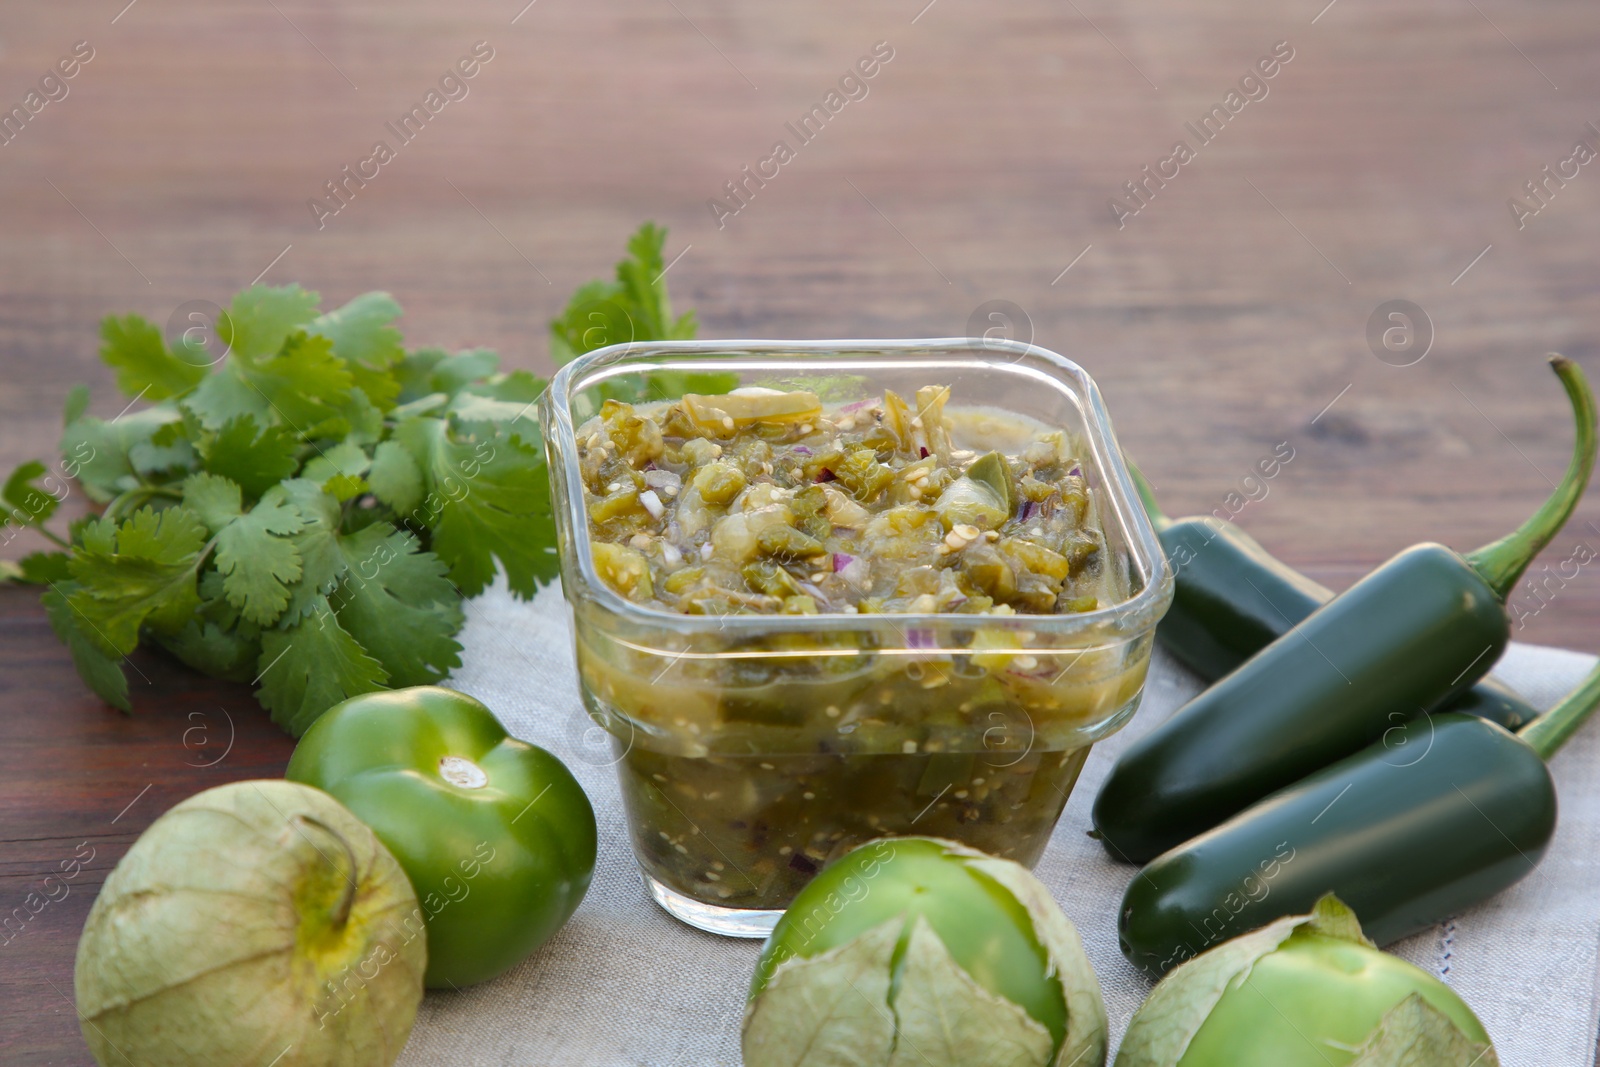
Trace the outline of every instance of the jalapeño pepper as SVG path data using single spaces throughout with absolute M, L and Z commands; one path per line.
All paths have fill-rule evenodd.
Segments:
M 1326 892 L 1335 892 L 1355 910 L 1367 934 L 1381 946 L 1421 931 L 1515 883 L 1531 871 L 1547 849 L 1556 824 L 1557 796 L 1545 762 L 1600 705 L 1600 666 L 1553 709 L 1513 735 L 1494 723 L 1450 713 L 1413 718 L 1367 749 L 1274 794 L 1210 831 L 1156 858 L 1128 885 L 1119 914 L 1120 945 L 1126 957 L 1152 978 L 1211 946 L 1282 917 L 1305 911 Z
M 1124 752 L 1096 798 L 1093 821 L 1103 843 L 1114 857 L 1141 863 L 1214 826 L 1264 796 L 1361 749 L 1409 718 L 1441 708 L 1487 673 L 1510 639 L 1504 599 L 1533 558 L 1563 525 L 1588 482 L 1595 458 L 1595 403 L 1579 366 L 1572 361 L 1556 355 L 1550 360 L 1570 399 L 1576 426 L 1576 447 L 1562 482 L 1532 517 L 1506 537 L 1464 556 L 1435 543 L 1404 550 L 1190 702 Z
M 1130 464 L 1129 471 L 1175 574 L 1175 595 L 1170 609 L 1157 628 L 1157 640 L 1178 660 L 1208 683 L 1226 675 L 1333 598 L 1335 593 L 1277 559 L 1238 526 L 1210 515 L 1171 519 L 1161 511 L 1141 473 Z M 1486 676 L 1447 707 L 1449 711 L 1493 721 L 1514 731 L 1537 716 L 1537 710 L 1509 687 Z

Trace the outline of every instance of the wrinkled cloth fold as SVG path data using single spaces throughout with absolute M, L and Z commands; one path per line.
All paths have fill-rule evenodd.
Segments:
M 583 712 L 578 694 L 569 615 L 558 585 L 524 603 L 497 586 L 467 605 L 463 664 L 447 683 L 488 703 L 513 734 L 552 750 L 573 770 L 594 804 L 601 840 L 593 887 L 568 926 L 531 958 L 498 979 L 460 992 L 429 992 L 400 1063 L 409 1067 L 580 1067 L 733 1067 L 739 1063 L 739 1027 L 759 944 L 709 935 L 673 920 L 648 899 L 632 855 L 607 737 Z M 1511 890 L 1391 949 L 1442 978 L 1463 996 L 1484 1022 L 1506 1067 L 1593 1067 L 1596 1047 L 1597 962 L 1600 934 L 1600 723 L 1578 734 L 1551 762 L 1562 804 L 1556 837 L 1539 869 Z M 1077 926 L 1105 991 L 1114 1047 L 1150 987 L 1116 948 L 1115 912 L 1134 868 L 1114 863 L 1087 834 L 1093 797 L 1121 748 L 1165 719 L 1201 687 L 1196 679 L 1157 651 L 1139 712 L 1124 730 L 1096 745 L 1036 873 Z M 1593 657 L 1558 649 L 1513 643 L 1494 673 L 1540 707 L 1551 705 L 1593 667 Z

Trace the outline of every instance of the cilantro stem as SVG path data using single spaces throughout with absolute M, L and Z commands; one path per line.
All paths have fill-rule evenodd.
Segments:
M 125 512 L 132 506 L 147 502 L 152 498 L 157 496 L 178 500 L 182 499 L 182 492 L 175 487 L 154 485 L 140 485 L 119 495 L 107 507 L 102 517 L 111 521 L 120 522 Z M 131 506 L 130 501 L 137 502 Z
M 38 526 L 34 528 L 44 537 L 61 548 L 69 551 L 72 547 L 70 542 L 62 538 L 44 526 Z

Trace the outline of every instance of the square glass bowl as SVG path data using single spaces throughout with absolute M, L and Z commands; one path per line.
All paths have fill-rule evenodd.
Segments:
M 1093 742 L 1123 726 L 1139 705 L 1155 627 L 1172 599 L 1172 578 L 1157 538 L 1135 494 L 1096 385 L 1077 364 L 1040 347 L 980 338 L 893 341 L 735 341 L 634 343 L 595 350 L 561 369 L 542 401 L 541 416 L 549 462 L 564 591 L 572 609 L 582 698 L 590 716 L 610 734 L 634 847 L 650 895 L 673 916 L 702 929 L 733 936 L 764 937 L 802 886 L 829 860 L 868 839 L 893 834 L 939 835 L 1030 866 L 1040 858 Z M 575 430 L 596 413 L 605 396 L 677 396 L 687 375 L 717 375 L 724 386 L 814 391 L 829 410 L 893 390 L 905 397 L 933 384 L 951 387 L 949 408 L 1013 413 L 1070 434 L 1091 493 L 1119 601 L 1081 614 L 689 615 L 653 609 L 626 600 L 596 576 Z

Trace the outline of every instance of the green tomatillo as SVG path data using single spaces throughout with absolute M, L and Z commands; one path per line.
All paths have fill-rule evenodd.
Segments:
M 1160 982 L 1130 1023 L 1114 1067 L 1496 1067 L 1499 1062 L 1487 1033 L 1469 1007 L 1444 982 L 1400 958 L 1379 951 L 1362 934 L 1356 915 L 1330 894 L 1319 901 L 1310 915 L 1290 916 L 1225 943 L 1181 965 Z
M 1076 931 L 1041 883 L 1021 866 L 942 839 L 913 837 L 870 841 L 828 866 L 799 893 L 765 944 L 752 984 L 742 1033 L 745 1067 L 820 1067 L 838 1065 L 905 1067 L 1103 1067 L 1106 1054 L 1106 1017 L 1101 991 Z
M 326 790 L 368 824 L 405 869 L 415 890 L 427 929 L 427 987 L 457 987 L 489 979 L 508 969 L 550 938 L 574 912 L 590 884 L 596 856 L 597 826 L 589 801 L 570 771 L 549 751 L 510 737 L 489 709 L 470 696 L 445 688 L 427 686 L 363 694 L 332 707 L 304 734 L 289 763 L 285 777 Z
M 74 981 L 81 1033 L 101 1067 L 213 1067 L 224 1064 L 272 1064 L 276 1067 L 390 1067 L 402 1052 L 423 996 L 426 944 L 415 895 L 400 866 L 365 824 L 324 792 L 282 780 L 239 781 L 200 792 L 167 811 L 140 836 L 108 876 L 91 909 L 77 947 Z

